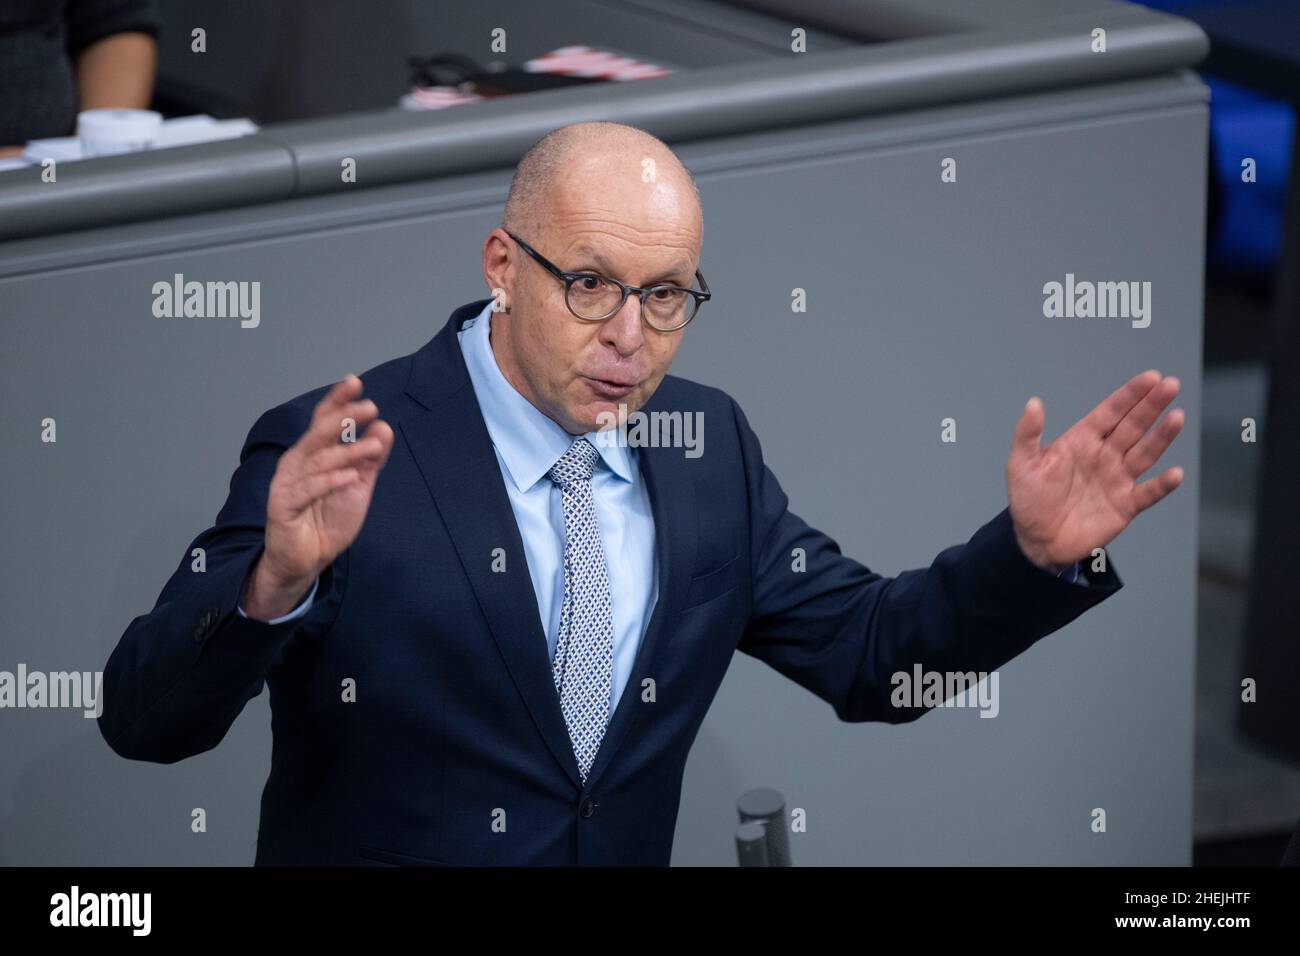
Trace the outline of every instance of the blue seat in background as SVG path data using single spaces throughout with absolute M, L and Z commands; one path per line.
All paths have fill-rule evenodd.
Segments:
M 1210 144 L 1211 207 L 1206 250 L 1210 274 L 1271 275 L 1278 264 L 1282 238 L 1282 221 L 1294 132 L 1295 111 L 1289 104 L 1208 75 L 1202 75 L 1211 91 Z M 1145 0 L 1142 5 L 1177 15 L 1190 8 L 1210 6 L 1207 0 Z M 1242 160 L 1249 157 L 1256 161 L 1256 183 L 1242 182 Z M 1236 0 L 1220 0 L 1214 5 L 1231 7 Z

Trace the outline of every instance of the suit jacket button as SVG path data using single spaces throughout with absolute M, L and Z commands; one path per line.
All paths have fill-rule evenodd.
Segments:
M 209 610 L 203 616 L 197 626 L 194 633 L 194 640 L 200 643 L 209 630 L 217 615 L 215 611 Z
M 580 804 L 579 810 L 581 818 L 589 818 L 593 816 L 596 804 L 590 797 L 585 797 Z

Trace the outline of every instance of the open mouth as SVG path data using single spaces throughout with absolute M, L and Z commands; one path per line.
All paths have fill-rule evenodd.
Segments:
M 629 383 L 586 376 L 582 376 L 597 396 L 609 399 L 621 398 L 631 393 L 635 387 L 635 383 Z

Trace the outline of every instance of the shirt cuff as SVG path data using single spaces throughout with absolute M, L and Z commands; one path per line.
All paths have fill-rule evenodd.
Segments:
M 1060 579 L 1069 583 L 1079 583 L 1078 579 L 1080 570 L 1080 564 L 1076 562 L 1065 568 L 1057 575 Z
M 306 614 L 312 605 L 319 583 L 319 576 L 314 583 L 310 591 L 297 608 L 285 615 L 272 619 L 266 623 L 273 625 L 294 620 Z M 237 604 L 237 611 L 243 617 L 248 617 L 241 605 Z

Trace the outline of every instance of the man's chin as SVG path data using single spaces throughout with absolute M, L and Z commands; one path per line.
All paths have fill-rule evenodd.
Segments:
M 607 430 L 626 422 L 628 416 L 639 409 L 642 403 L 636 393 L 632 393 L 625 397 L 617 400 L 599 399 L 585 403 L 574 411 L 572 418 L 587 432 Z

